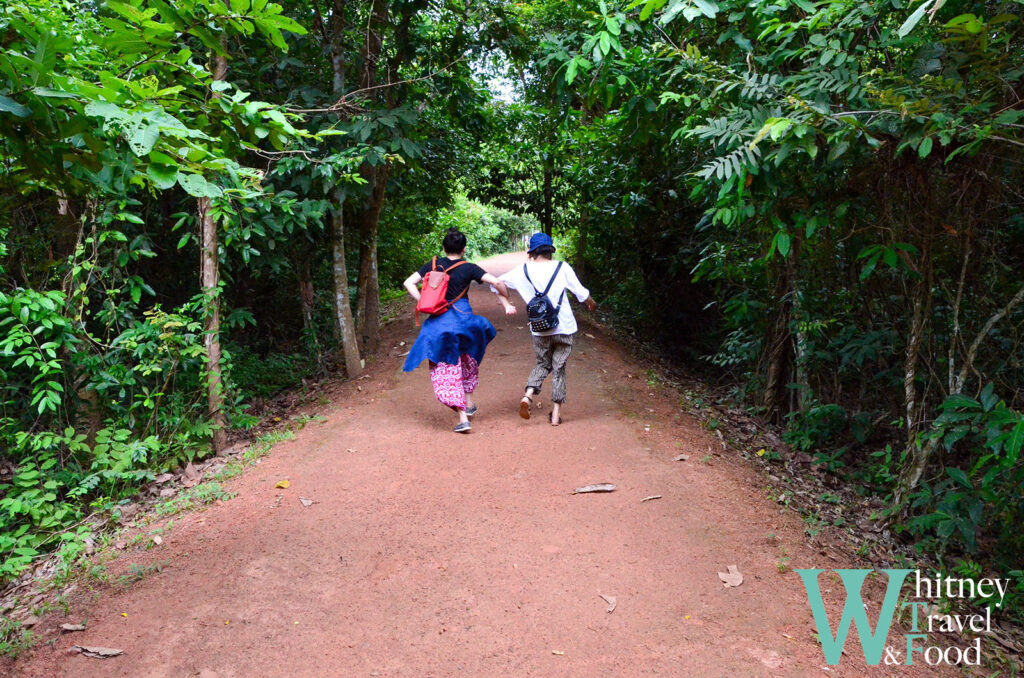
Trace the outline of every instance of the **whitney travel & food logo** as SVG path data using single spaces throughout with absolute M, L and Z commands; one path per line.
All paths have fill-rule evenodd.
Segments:
M 863 583 L 872 569 L 835 569 L 845 588 L 846 598 L 840 620 L 833 636 L 818 578 L 823 569 L 796 569 L 804 584 L 826 661 L 830 665 L 838 664 L 852 624 L 856 629 L 867 665 L 914 665 L 916 660 L 931 665 L 944 664 L 974 666 L 981 664 L 981 641 L 978 637 L 969 646 L 949 645 L 944 647 L 929 643 L 930 633 L 982 633 L 991 631 L 991 605 L 986 605 L 984 614 L 942 614 L 928 613 L 935 603 L 942 600 L 965 599 L 985 602 L 998 596 L 993 606 L 1001 608 L 1011 581 L 1002 579 L 960 579 L 940 576 L 926 577 L 919 570 L 901 569 L 878 570 L 887 574 L 888 581 L 878 620 L 872 629 L 861 593 Z M 897 610 L 901 611 L 910 608 L 910 632 L 904 634 L 903 642 L 892 645 L 888 643 L 889 635 Z M 907 578 L 913 573 L 914 600 L 900 603 L 900 596 Z

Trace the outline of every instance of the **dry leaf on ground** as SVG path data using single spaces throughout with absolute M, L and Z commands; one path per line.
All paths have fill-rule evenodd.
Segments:
M 679 455 L 672 460 L 674 461 L 687 461 L 689 456 L 685 454 L 681 454 Z
M 61 624 L 60 629 L 64 632 L 75 632 L 82 631 L 86 630 L 86 624 Z
M 611 613 L 615 610 L 617 605 L 617 601 L 616 597 L 599 594 L 599 596 L 609 605 L 606 609 L 606 613 Z
M 78 652 L 86 656 L 103 659 L 117 656 L 123 654 L 123 650 L 103 647 L 90 647 L 73 645 L 70 650 Z
M 611 492 L 617 489 L 615 485 L 610 483 L 601 483 L 597 484 L 592 484 L 577 488 L 574 490 L 573 494 L 604 492 Z
M 741 585 L 743 581 L 743 577 L 735 565 L 728 565 L 728 573 L 719 572 L 718 575 L 725 587 L 737 587 Z
M 654 495 L 652 496 L 648 496 L 641 500 L 641 504 L 642 503 L 662 498 L 662 495 Z
M 303 497 L 299 497 L 299 500 L 304 507 L 308 507 L 312 506 L 315 502 L 313 500 Z
M 162 544 L 162 539 L 159 535 L 155 535 L 153 536 L 152 537 L 152 541 L 155 545 L 159 545 L 158 546 Z
M 275 488 L 287 489 L 290 485 L 290 481 L 286 480 L 282 480 L 275 484 Z

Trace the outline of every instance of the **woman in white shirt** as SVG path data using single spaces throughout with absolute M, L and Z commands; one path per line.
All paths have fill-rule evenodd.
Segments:
M 522 418 L 529 419 L 533 398 L 538 392 L 547 376 L 552 373 L 551 399 L 554 406 L 548 420 L 556 426 L 561 423 L 560 409 L 566 398 L 566 384 L 565 371 L 577 326 L 572 310 L 566 299 L 567 292 L 571 292 L 591 311 L 597 307 L 589 291 L 582 285 L 569 263 L 552 261 L 555 248 L 549 235 L 536 232 L 530 239 L 527 253 L 530 261 L 520 267 L 516 267 L 498 278 L 507 286 L 517 290 L 527 304 L 536 303 L 535 297 L 545 296 L 550 304 L 550 322 L 540 323 L 541 327 L 551 323 L 550 329 L 539 329 L 530 324 L 537 363 L 529 375 L 519 411 Z M 509 302 L 499 295 L 502 304 L 508 306 Z

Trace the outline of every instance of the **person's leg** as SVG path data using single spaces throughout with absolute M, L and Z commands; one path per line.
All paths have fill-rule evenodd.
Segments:
M 468 419 L 465 413 L 466 402 L 465 397 L 465 391 L 462 381 L 462 366 L 458 364 L 435 363 L 431 364 L 430 373 L 432 385 L 436 397 L 443 404 L 454 410 L 459 414 L 460 424 L 468 424 Z
M 552 340 L 552 399 L 553 405 L 551 419 L 551 423 L 556 425 L 560 423 L 560 408 L 566 398 L 566 365 L 571 352 L 573 335 L 553 335 Z
M 526 389 L 531 390 L 535 393 L 539 392 L 545 379 L 552 372 L 552 349 L 551 336 L 532 336 L 533 346 L 535 353 L 536 363 L 527 380 Z
M 479 365 L 469 354 L 463 354 L 460 360 L 460 364 L 462 375 L 462 383 L 465 396 L 465 410 L 467 415 L 470 416 L 476 412 L 477 408 L 471 394 L 475 391 L 479 384 Z
M 540 392 L 541 387 L 545 379 L 552 370 L 552 359 L 550 337 L 546 336 L 532 336 L 533 346 L 535 353 L 536 363 L 528 378 L 524 396 L 520 403 L 520 416 L 529 420 L 533 396 Z

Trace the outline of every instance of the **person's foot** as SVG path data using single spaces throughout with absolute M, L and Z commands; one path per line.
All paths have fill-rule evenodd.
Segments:
M 469 406 L 464 410 L 467 417 L 471 417 L 475 415 L 478 411 L 478 407 L 474 404 L 475 405 Z
M 453 431 L 457 433 L 469 433 L 471 429 L 471 424 L 467 421 L 461 422 L 454 427 Z
M 560 412 L 560 403 L 554 403 L 552 409 L 552 410 L 549 414 L 549 421 L 551 425 L 556 426 L 560 425 L 561 421 Z
M 519 409 L 519 416 L 524 419 L 530 419 L 530 414 L 532 403 L 532 398 L 528 395 L 524 395 L 520 402 Z

